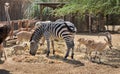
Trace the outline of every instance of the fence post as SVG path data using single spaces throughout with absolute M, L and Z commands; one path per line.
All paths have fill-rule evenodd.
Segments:
M 91 14 L 89 12 L 89 33 L 91 33 Z

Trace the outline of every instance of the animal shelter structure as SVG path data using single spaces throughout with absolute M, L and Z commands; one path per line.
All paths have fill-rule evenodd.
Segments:
M 41 3 L 37 3 L 38 6 L 39 4 L 40 10 L 40 20 L 44 20 L 43 17 L 43 12 L 42 12 L 44 8 L 48 7 L 53 9 L 53 10 L 57 8 L 59 8 L 66 4 L 67 3 L 55 2 L 43 2 Z M 53 20 L 54 20 L 56 19 L 52 16 L 48 19 Z M 49 13 L 48 12 L 48 14 L 49 14 Z M 51 18 L 53 19 L 50 19 Z

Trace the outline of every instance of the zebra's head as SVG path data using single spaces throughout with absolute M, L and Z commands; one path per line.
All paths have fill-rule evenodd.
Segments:
M 32 55 L 35 55 L 38 48 L 38 43 L 36 41 L 32 40 L 30 42 L 30 52 L 28 52 Z

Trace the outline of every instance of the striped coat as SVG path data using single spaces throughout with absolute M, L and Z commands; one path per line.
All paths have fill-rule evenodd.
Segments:
M 50 39 L 52 42 L 52 46 L 54 47 L 54 44 L 53 42 L 54 38 L 63 38 L 65 40 L 67 47 L 68 50 L 67 51 L 65 57 L 66 59 L 68 56 L 71 48 L 72 50 L 71 58 L 73 58 L 74 52 L 74 38 L 76 31 L 77 31 L 75 26 L 71 22 L 67 21 L 64 22 L 54 22 L 40 23 L 40 26 L 37 28 L 36 29 L 32 35 L 32 36 L 30 40 L 30 54 L 35 55 L 38 48 L 38 45 L 40 39 L 42 39 L 40 38 L 44 36 L 47 42 L 47 50 L 48 48 L 47 56 L 49 56 L 50 50 Z M 53 49 L 53 55 L 55 51 L 54 52 L 54 48 Z

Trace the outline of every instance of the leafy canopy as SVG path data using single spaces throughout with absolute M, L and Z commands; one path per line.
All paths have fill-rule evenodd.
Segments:
M 62 16 L 73 13 L 77 13 L 84 14 L 86 11 L 90 13 L 99 14 L 97 13 L 101 12 L 105 15 L 110 14 L 120 14 L 120 0 L 65 0 L 69 2 L 68 4 L 67 2 L 67 4 L 62 7 L 64 8 L 59 8 L 54 10 L 53 13 L 57 16 Z

